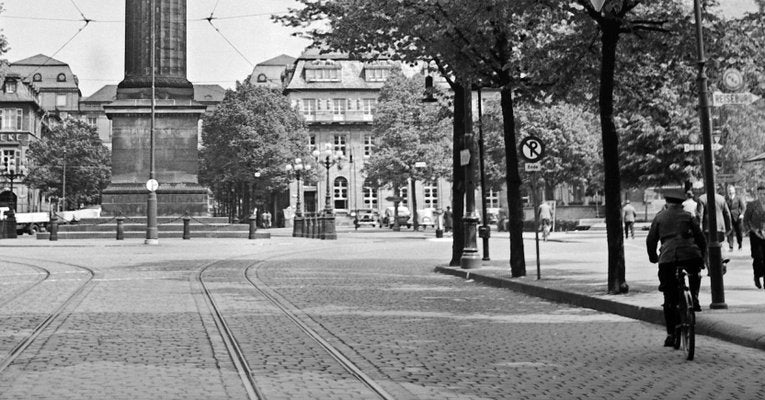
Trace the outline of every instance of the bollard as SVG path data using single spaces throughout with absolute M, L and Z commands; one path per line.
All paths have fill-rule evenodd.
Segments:
M 57 217 L 54 213 L 50 218 L 49 233 L 50 233 L 49 237 L 49 241 L 57 241 L 58 239 L 58 219 Z
M 257 220 L 257 216 L 254 214 L 249 217 L 249 232 L 248 239 L 255 239 L 255 234 L 257 230 L 257 225 L 256 227 Z
M 17 230 L 17 223 L 15 215 L 15 211 L 11 207 L 6 213 L 7 216 L 6 221 L 6 227 L 7 229 L 6 238 L 15 239 L 18 237 Z
M 124 229 L 123 224 L 125 217 L 120 216 L 116 218 L 117 223 L 116 234 L 116 240 L 124 240 Z
M 182 239 L 185 240 L 189 240 L 190 238 L 190 219 L 191 219 L 188 215 L 184 215 L 183 220 L 183 230 Z

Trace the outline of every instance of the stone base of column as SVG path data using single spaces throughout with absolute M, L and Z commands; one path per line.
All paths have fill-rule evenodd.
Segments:
M 301 217 L 295 216 L 293 222 L 293 237 L 304 237 L 304 223 L 305 221 L 303 217 Z
M 335 228 L 335 219 L 334 215 L 326 215 L 320 218 L 323 226 L 321 239 L 326 240 L 336 240 L 337 236 Z

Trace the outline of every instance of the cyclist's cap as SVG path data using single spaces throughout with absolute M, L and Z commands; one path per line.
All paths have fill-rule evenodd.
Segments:
M 687 196 L 685 191 L 681 189 L 664 189 L 663 194 L 664 198 L 669 202 L 676 203 L 680 203 L 686 200 Z

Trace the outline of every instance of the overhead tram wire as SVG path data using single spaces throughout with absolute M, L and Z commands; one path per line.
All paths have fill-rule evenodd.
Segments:
M 220 34 L 223 39 L 246 61 L 250 66 L 254 68 L 254 64 L 233 44 L 213 23 L 212 20 L 216 18 L 211 14 L 209 17 L 205 18 L 213 29 Z

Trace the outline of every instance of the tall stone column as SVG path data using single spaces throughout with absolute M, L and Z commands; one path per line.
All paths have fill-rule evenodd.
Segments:
M 118 85 L 116 101 L 104 106 L 107 116 L 112 122 L 112 181 L 102 195 L 102 207 L 104 215 L 146 216 L 146 197 L 148 193 L 144 183 L 149 179 L 152 106 L 152 80 L 155 86 L 154 137 L 155 179 L 159 182 L 157 211 L 159 216 L 179 216 L 188 211 L 191 215 L 208 215 L 207 189 L 198 184 L 198 138 L 199 120 L 207 107 L 193 100 L 194 89 L 186 77 L 186 0 L 153 0 L 155 8 L 151 10 L 152 0 L 126 0 L 125 51 L 125 79 Z M 152 44 L 154 48 L 154 75 L 152 79 Z M 152 43 L 152 19 L 154 23 L 154 43 Z

